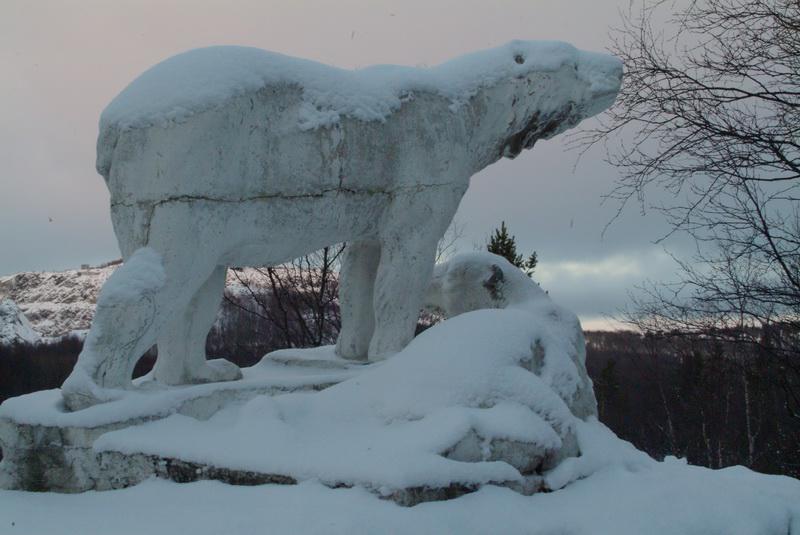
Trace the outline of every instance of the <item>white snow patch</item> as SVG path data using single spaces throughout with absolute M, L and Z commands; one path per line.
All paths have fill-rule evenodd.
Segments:
M 160 254 L 150 247 L 144 247 L 134 252 L 129 259 L 110 276 L 100 291 L 97 303 L 97 307 L 112 307 L 122 303 L 152 294 L 163 286 L 166 279 Z
M 455 482 L 470 484 L 521 480 L 519 472 L 506 462 L 488 461 L 468 463 L 447 459 L 441 455 L 473 430 L 484 440 L 507 439 L 528 442 L 549 451 L 558 448 L 577 420 L 550 384 L 521 366 L 521 362 L 530 358 L 534 341 L 542 334 L 536 316 L 521 310 L 481 310 L 455 317 L 422 333 L 404 351 L 353 378 L 319 392 L 257 397 L 241 407 L 227 407 L 205 422 L 175 414 L 163 420 L 105 434 L 95 442 L 95 449 L 156 455 L 229 468 L 293 476 L 300 480 L 318 478 L 326 482 L 362 485 L 384 492 L 418 486 L 443 487 Z
M 16 343 L 35 343 L 41 340 L 41 335 L 36 331 L 15 302 L 9 299 L 0 300 L 0 345 L 10 345 Z
M 67 535 L 123 535 L 191 533 L 198 535 L 281 533 L 334 534 L 389 533 L 440 534 L 615 535 L 785 535 L 800 532 L 800 482 L 791 478 L 761 475 L 741 467 L 713 470 L 673 462 L 653 463 L 636 471 L 617 465 L 552 493 L 523 496 L 508 489 L 491 486 L 454 500 L 426 503 L 407 509 L 360 489 L 330 489 L 313 480 L 292 486 L 267 485 L 252 487 L 231 486 L 215 482 L 179 484 L 154 479 L 125 490 L 85 493 L 77 495 L 0 491 L 0 533 L 57 533 Z
M 123 129 L 138 128 L 184 120 L 194 114 L 216 106 L 231 98 L 272 85 L 295 85 L 302 89 L 304 104 L 299 121 L 300 128 L 312 129 L 329 125 L 346 116 L 366 121 L 383 120 L 416 91 L 428 91 L 449 98 L 455 107 L 483 88 L 511 75 L 523 76 L 533 71 L 555 71 L 569 63 L 574 63 L 580 77 L 589 83 L 591 91 L 601 93 L 606 90 L 608 66 L 612 62 L 621 69 L 620 61 L 608 55 L 582 52 L 567 43 L 551 41 L 513 41 L 503 46 L 468 54 L 431 68 L 379 65 L 352 71 L 250 47 L 222 46 L 194 49 L 167 59 L 144 72 L 121 92 L 101 114 L 101 132 L 110 127 Z
M 536 344 L 541 352 L 542 362 L 532 362 L 532 366 L 541 368 L 535 370 L 573 410 L 577 410 L 582 416 L 596 413 L 590 380 L 585 371 L 585 344 L 580 323 L 575 315 L 552 301 L 545 291 L 526 274 L 503 257 L 484 251 L 458 254 L 447 261 L 436 266 L 426 297 L 426 307 L 443 310 L 450 317 L 475 309 L 494 308 L 524 312 L 533 318 L 532 325 L 536 332 Z
M 548 488 L 555 490 L 562 488 L 576 480 L 585 478 L 601 470 L 613 468 L 621 468 L 632 471 L 654 467 L 657 463 L 645 453 L 638 450 L 631 444 L 618 438 L 611 430 L 598 422 L 596 418 L 592 417 L 586 422 L 580 421 L 576 422 L 576 432 L 581 452 L 580 457 L 567 458 L 547 474 L 545 480 Z
M 178 388 L 170 388 L 153 382 L 147 375 L 134 381 L 138 389 L 119 392 L 119 398 L 78 411 L 70 412 L 64 409 L 61 390 L 57 389 L 37 392 L 5 400 L 0 406 L 0 418 L 8 418 L 21 424 L 61 427 L 81 427 L 92 428 L 135 419 L 163 416 L 174 413 L 184 403 L 191 400 L 210 396 L 221 390 L 232 392 L 272 387 L 276 390 L 292 390 L 315 384 L 336 382 L 355 374 L 350 370 L 334 370 L 309 367 L 288 367 L 267 362 L 243 370 L 244 378 L 235 382 L 189 385 Z

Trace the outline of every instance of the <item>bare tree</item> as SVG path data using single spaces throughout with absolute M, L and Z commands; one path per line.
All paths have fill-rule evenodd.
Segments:
M 453 219 L 450 225 L 442 237 L 437 244 L 436 254 L 435 259 L 436 263 L 444 262 L 454 255 L 457 251 L 459 241 L 463 238 L 464 232 L 464 225 L 460 223 L 457 219 Z
M 604 123 L 577 138 L 585 146 L 604 141 L 610 162 L 622 172 L 611 197 L 620 201 L 621 208 L 631 201 L 665 214 L 674 232 L 686 232 L 694 238 L 698 248 L 693 259 L 678 262 L 681 282 L 673 285 L 648 284 L 629 312 L 628 319 L 646 331 L 697 331 L 756 348 L 782 360 L 786 372 L 781 379 L 790 412 L 800 419 L 800 190 L 800 3 L 796 0 L 689 0 L 677 2 L 645 1 L 642 7 L 624 13 L 622 27 L 615 32 L 613 52 L 623 59 L 627 70 L 621 94 Z M 660 189 L 672 193 L 671 203 L 648 206 L 651 191 Z
M 240 291 L 233 294 L 226 292 L 226 305 L 242 312 L 249 318 L 245 326 L 256 330 L 250 343 L 261 342 L 257 347 L 268 344 L 272 347 L 312 347 L 335 343 L 341 326 L 340 310 L 338 300 L 338 279 L 341 257 L 346 244 L 331 246 L 279 266 L 263 268 L 231 268 L 230 273 Z M 444 261 L 454 253 L 463 233 L 463 226 L 455 220 L 437 245 L 436 261 Z M 442 319 L 437 315 L 423 311 L 419 330 L 423 330 Z M 236 324 L 232 338 L 239 340 Z M 237 315 L 235 321 L 242 323 L 243 318 Z M 265 337 L 271 340 L 260 340 Z
M 271 330 L 279 339 L 276 343 L 283 347 L 314 347 L 335 342 L 341 323 L 338 301 L 338 275 L 339 263 L 345 244 L 329 247 L 278 266 L 263 268 L 234 268 L 230 271 L 241 289 L 238 296 L 226 295 L 226 303 L 248 312 L 271 326 Z

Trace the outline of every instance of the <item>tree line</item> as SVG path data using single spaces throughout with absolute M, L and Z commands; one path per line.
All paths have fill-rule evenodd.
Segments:
M 800 428 L 791 411 L 792 389 L 779 388 L 784 375 L 781 363 L 758 346 L 734 343 L 718 337 L 678 331 L 642 334 L 632 331 L 587 333 L 587 367 L 595 387 L 600 419 L 620 436 L 655 458 L 671 455 L 687 459 L 690 463 L 714 468 L 741 465 L 763 472 L 800 477 Z

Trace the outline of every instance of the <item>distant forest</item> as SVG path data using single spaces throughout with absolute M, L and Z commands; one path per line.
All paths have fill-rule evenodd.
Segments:
M 756 348 L 744 352 L 741 345 L 729 345 L 701 336 L 672 333 L 643 336 L 632 331 L 616 332 L 587 332 L 587 368 L 594 382 L 601 420 L 621 437 L 658 459 L 671 455 L 687 459 L 690 463 L 715 468 L 741 464 L 761 472 L 800 476 L 800 433 L 791 413 L 791 390 L 775 386 L 785 384 L 783 372 L 777 361 L 764 355 Z M 77 338 L 66 338 L 56 343 L 0 347 L 0 400 L 38 390 L 58 388 L 73 367 L 83 343 Z M 216 325 L 209 336 L 207 346 L 209 355 L 225 357 L 241 366 L 252 366 L 266 353 L 286 345 L 271 324 L 227 302 L 224 322 Z M 146 373 L 154 363 L 155 355 L 152 351 L 140 360 L 135 372 L 136 377 Z

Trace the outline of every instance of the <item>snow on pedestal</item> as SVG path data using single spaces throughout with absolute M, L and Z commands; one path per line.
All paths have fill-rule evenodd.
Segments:
M 188 51 L 156 65 L 137 78 L 111 102 L 101 116 L 96 167 L 109 186 L 114 227 L 125 262 L 156 266 L 165 276 L 136 295 L 121 295 L 112 306 L 100 306 L 74 375 L 63 386 L 66 405 L 75 411 L 117 397 L 120 390 L 129 389 L 132 364 L 156 342 L 160 352 L 153 377 L 161 383 L 174 385 L 237 379 L 239 373 L 232 365 L 211 367 L 205 363 L 204 342 L 221 298 L 227 265 L 275 265 L 335 243 L 348 242 L 339 282 L 342 326 L 336 349 L 341 358 L 378 361 L 401 351 L 413 336 L 422 297 L 432 270 L 437 242 L 450 223 L 472 175 L 504 157 L 513 158 L 542 139 L 549 139 L 607 108 L 613 102 L 621 83 L 622 64 L 611 56 L 580 51 L 567 43 L 514 41 L 504 46 L 470 54 L 431 68 L 379 66 L 350 71 L 252 48 L 214 47 Z M 136 280 L 136 270 L 121 268 L 107 282 L 118 288 Z
M 426 331 L 390 360 L 363 370 L 359 375 L 319 392 L 257 397 L 244 405 L 223 409 L 206 421 L 175 415 L 159 421 L 105 434 L 94 444 L 97 451 L 181 460 L 194 466 L 211 466 L 281 476 L 297 481 L 316 479 L 330 486 L 361 486 L 404 503 L 451 497 L 493 482 L 529 492 L 541 489 L 542 475 L 566 456 L 579 454 L 575 434 L 576 418 L 548 380 L 532 371 L 538 341 L 545 333 L 540 317 L 522 310 L 480 310 L 456 317 Z M 545 361 L 562 357 L 548 355 L 545 348 Z

